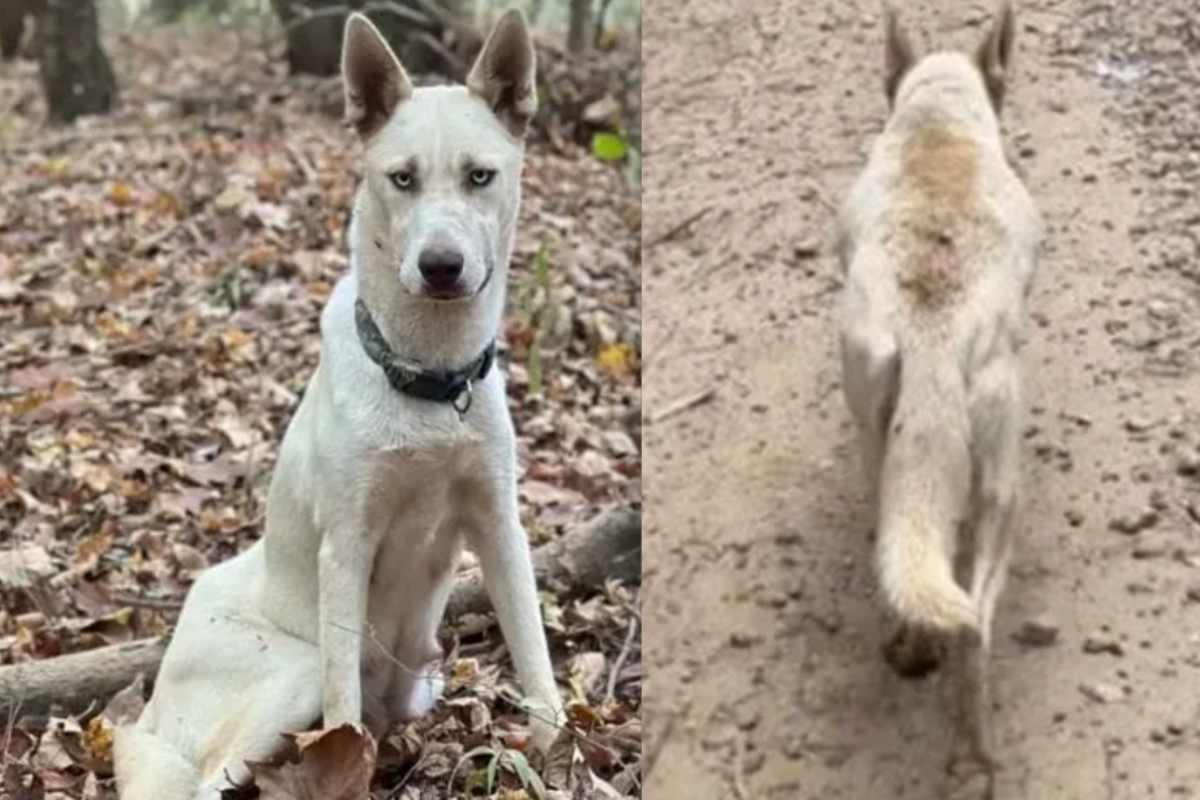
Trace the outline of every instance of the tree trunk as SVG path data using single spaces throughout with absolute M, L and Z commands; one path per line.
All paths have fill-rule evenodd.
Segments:
M 5 61 L 15 58 L 24 35 L 27 9 L 24 0 L 6 0 L 0 3 L 0 55 Z
M 294 74 L 333 75 L 339 71 L 343 30 L 347 9 L 365 12 L 392 47 L 407 70 L 414 76 L 437 75 L 458 81 L 465 79 L 466 66 L 458 53 L 442 41 L 448 32 L 455 33 L 459 45 L 466 45 L 467 50 L 482 44 L 478 37 L 459 23 L 464 4 L 456 0 L 385 0 L 272 0 L 272 4 L 286 32 L 289 71 Z
M 117 94 L 116 80 L 110 63 L 100 44 L 96 10 L 94 0 L 48 0 L 38 20 L 40 45 L 40 73 L 49 111 L 49 118 L 52 123 L 67 123 L 82 115 L 107 113 L 115 105 Z
M 612 0 L 600 0 L 600 6 L 596 14 L 594 28 L 593 47 L 600 47 L 602 42 L 605 30 L 605 23 L 608 11 L 611 4 Z
M 0 667 L 0 719 L 23 715 L 43 715 L 55 706 L 67 713 L 80 713 L 89 707 L 102 709 L 112 695 L 134 682 L 139 674 L 144 674 L 147 687 L 152 686 L 167 644 L 165 637 L 155 637 L 17 665 Z M 641 583 L 641 513 L 629 507 L 608 510 L 584 525 L 534 550 L 533 560 L 539 588 L 554 590 L 564 596 L 600 591 L 608 579 L 631 584 Z M 486 613 L 491 606 L 482 581 L 476 573 L 458 577 L 447 607 L 448 620 L 470 613 Z
M 531 26 L 536 27 L 539 21 L 544 5 L 544 0 L 530 0 L 528 8 L 528 18 Z
M 154 0 L 151 7 L 154 15 L 159 19 L 168 23 L 178 21 L 188 7 L 192 5 L 192 0 Z
M 0 0 L 0 56 L 5 60 L 11 60 L 19 54 L 21 44 L 24 38 L 27 24 L 31 18 L 35 18 L 41 11 L 45 0 Z
M 340 54 L 343 28 L 346 16 L 345 12 L 336 10 L 348 6 L 344 0 L 272 0 L 272 4 L 285 30 L 289 71 L 293 74 L 334 75 L 340 70 Z
M 582 53 L 588 46 L 589 32 L 591 28 L 592 0 L 570 0 L 570 11 L 567 44 L 568 53 L 577 54 Z

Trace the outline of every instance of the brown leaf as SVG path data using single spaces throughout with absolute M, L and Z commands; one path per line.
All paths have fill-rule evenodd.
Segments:
M 577 695 L 577 699 L 585 701 L 596 692 L 607 672 L 607 662 L 603 652 L 589 651 L 574 655 L 570 665 L 570 681 L 573 692 Z
M 340 727 L 288 735 L 296 752 L 291 758 L 278 765 L 252 763 L 248 765 L 259 789 L 261 800 L 363 800 L 368 797 L 376 758 L 376 746 L 370 734 L 346 723 Z
M 172 548 L 172 555 L 176 563 L 185 573 L 194 574 L 207 568 L 208 564 L 205 555 L 195 548 L 182 543 L 175 543 Z
M 145 705 L 144 692 L 145 676 L 140 672 L 134 682 L 114 695 L 102 712 L 102 716 L 114 727 L 133 723 L 140 717 Z
M 14 548 L 0 553 L 0 587 L 19 589 L 28 588 L 55 574 L 57 570 L 50 556 L 45 549 L 37 545 L 28 545 Z

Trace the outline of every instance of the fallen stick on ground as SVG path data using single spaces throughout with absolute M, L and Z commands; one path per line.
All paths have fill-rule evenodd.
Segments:
M 710 388 L 697 393 L 680 399 L 649 415 L 651 424 L 656 424 L 685 411 L 711 401 L 716 395 L 716 389 Z
M 711 206 L 707 206 L 690 215 L 680 222 L 669 229 L 664 233 L 658 236 L 650 238 L 643 247 L 643 250 L 648 250 L 675 238 L 686 230 L 695 222 L 705 215 L 711 210 Z
M 47 714 L 53 705 L 65 713 L 81 713 L 90 706 L 101 709 L 111 696 L 133 682 L 139 673 L 144 673 L 148 686 L 152 684 L 166 647 L 166 637 L 156 637 L 0 668 L 0 718 Z M 641 583 L 641 523 L 639 510 L 623 507 L 601 513 L 591 521 L 534 550 L 533 558 L 540 588 L 573 595 L 602 587 L 611 578 L 628 584 Z M 448 604 L 448 617 L 487 612 L 491 607 L 478 571 L 459 577 Z

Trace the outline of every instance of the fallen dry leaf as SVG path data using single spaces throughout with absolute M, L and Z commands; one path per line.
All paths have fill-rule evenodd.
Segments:
M 370 734 L 347 723 L 336 728 L 287 735 L 295 749 L 282 764 L 249 764 L 262 800 L 363 800 L 368 797 L 376 760 L 376 745 Z
M 113 31 L 101 36 L 117 71 L 122 101 L 114 113 L 59 130 L 48 129 L 36 62 L 17 59 L 0 70 L 1 146 L 0 216 L 0 540 L 0 589 L 0 662 L 6 665 L 169 632 L 197 571 L 227 559 L 259 537 L 276 449 L 318 360 L 320 308 L 349 264 L 344 229 L 360 166 L 353 136 L 341 126 L 341 81 L 286 77 L 280 48 L 253 44 L 240 32 L 198 17 L 186 27 L 140 24 L 134 48 Z M 552 46 L 538 56 L 546 95 L 530 135 L 518 232 L 509 274 L 509 305 L 499 351 L 517 436 L 522 516 L 533 543 L 550 542 L 607 504 L 640 500 L 640 196 L 635 184 L 586 150 L 600 111 L 638 104 L 636 41 L 615 48 L 572 60 Z M 463 626 L 461 650 L 450 657 L 446 703 L 387 738 L 400 744 L 378 754 L 376 800 L 408 781 L 396 796 L 413 800 L 446 797 L 447 780 L 466 748 L 497 742 L 527 752 L 529 724 L 493 614 Z M 103 747 L 111 728 L 141 714 L 141 691 L 131 688 L 80 731 L 46 736 L 46 718 L 28 717 L 12 726 L 0 797 L 116 800 Z M 543 605 L 555 655 L 599 651 L 612 664 L 630 620 L 625 600 L 604 594 L 581 616 L 569 616 L 573 601 L 544 586 Z M 620 682 L 615 704 L 593 722 L 599 735 L 639 712 L 641 678 Z M 217 105 L 198 115 L 175 107 L 205 93 L 251 99 L 247 105 Z M 639 761 L 637 746 L 622 749 L 622 769 Z M 31 761 L 39 738 L 46 742 L 35 767 Z M 512 782 L 496 791 L 520 796 Z M 636 648 L 623 675 L 640 659 Z

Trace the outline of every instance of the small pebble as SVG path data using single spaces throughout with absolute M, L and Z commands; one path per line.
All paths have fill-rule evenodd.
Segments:
M 1124 650 L 1120 642 L 1113 638 L 1098 633 L 1094 633 L 1087 636 L 1083 644 L 1083 652 L 1089 654 L 1098 654 L 1107 653 L 1119 657 L 1124 656 Z
M 1159 521 L 1159 513 L 1152 509 L 1146 509 L 1139 513 L 1123 515 L 1113 518 L 1109 524 L 1109 529 L 1128 535 L 1132 535 L 1152 527 Z
M 1118 702 L 1124 699 L 1124 693 L 1120 687 L 1111 684 L 1099 682 L 1080 684 L 1078 688 L 1085 697 L 1099 704 L 1109 704 Z
M 746 649 L 754 646 L 762 641 L 762 637 L 758 635 L 736 632 L 730 635 L 730 643 L 732 647 L 740 649 Z
M 1055 621 L 1044 615 L 1025 621 L 1013 637 L 1018 643 L 1031 647 L 1047 647 L 1055 644 L 1058 638 L 1060 627 Z
M 1142 433 L 1154 426 L 1154 422 L 1144 417 L 1137 416 L 1126 419 L 1125 426 L 1126 430 L 1133 433 Z

